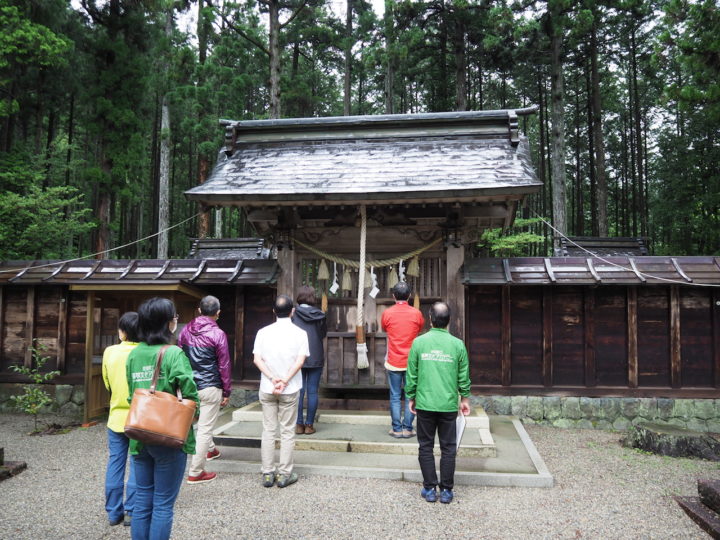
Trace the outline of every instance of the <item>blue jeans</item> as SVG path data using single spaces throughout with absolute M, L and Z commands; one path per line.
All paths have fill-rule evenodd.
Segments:
M 131 534 L 132 540 L 166 540 L 170 538 L 174 511 L 173 508 L 183 480 L 187 456 L 182 450 L 158 445 L 145 445 L 138 455 L 133 457 L 135 467 L 136 489 L 136 494 L 131 526 Z
M 301 368 L 303 384 L 299 394 L 298 409 L 297 424 L 313 424 L 318 406 L 318 391 L 323 368 L 319 367 L 316 368 Z M 304 395 L 307 390 L 307 413 L 305 421 L 303 421 L 303 411 Z
M 415 417 L 411 412 L 409 406 L 409 401 L 404 394 L 404 390 L 406 371 L 397 371 L 387 370 L 387 376 L 390 393 L 390 412 L 393 432 L 401 432 L 402 430 L 411 431 L 413 421 Z M 402 400 L 404 400 L 404 416 L 401 417 Z
M 110 521 L 116 521 L 122 518 L 125 513 L 132 515 L 136 489 L 135 473 L 132 459 L 130 463 L 130 471 L 126 488 L 125 483 L 125 475 L 128 452 L 129 439 L 122 432 L 118 432 L 108 429 L 108 446 L 109 454 L 105 482 L 105 507 Z M 125 499 L 123 504 L 124 494 Z

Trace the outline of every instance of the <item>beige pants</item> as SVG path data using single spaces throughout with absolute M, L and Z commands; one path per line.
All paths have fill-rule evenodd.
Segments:
M 262 406 L 263 416 L 263 428 L 261 446 L 262 473 L 275 473 L 275 439 L 279 425 L 280 429 L 280 451 L 277 466 L 277 474 L 289 475 L 293 468 L 293 454 L 295 443 L 295 428 L 297 413 L 299 391 L 294 393 L 277 395 L 260 392 L 259 397 Z
M 200 404 L 200 409 L 199 418 L 197 423 L 196 444 L 196 452 L 192 459 L 188 474 L 191 476 L 198 476 L 203 472 L 206 464 L 207 453 L 215 449 L 212 432 L 220 411 L 220 404 L 222 400 L 222 389 L 215 387 L 203 388 L 198 392 Z

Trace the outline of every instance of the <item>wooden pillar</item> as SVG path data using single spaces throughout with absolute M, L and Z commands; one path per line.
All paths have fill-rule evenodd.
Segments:
M 670 360 L 671 388 L 681 388 L 681 353 L 680 300 L 679 287 L 676 285 L 670 285 Z
M 3 357 L 5 353 L 4 348 L 5 325 L 5 296 L 4 294 L 5 290 L 5 286 L 0 286 L 0 357 Z
M 244 372 L 244 328 L 245 296 L 244 287 L 240 286 L 235 286 L 235 340 L 234 353 L 232 361 L 233 369 L 233 373 L 235 366 L 239 366 L 240 379 L 244 379 L 246 374 Z
M 277 291 L 278 295 L 283 294 L 287 295 L 294 299 L 294 295 L 296 290 L 296 281 L 298 273 L 296 251 L 285 247 L 278 251 L 278 263 L 281 269 L 281 273 L 277 282 Z
M 595 343 L 594 324 L 593 314 L 595 309 L 595 290 L 587 286 L 584 290 L 584 345 L 585 367 L 585 385 L 588 387 L 593 387 L 597 385 L 596 368 Z
M 451 245 L 447 250 L 446 257 L 447 273 L 446 277 L 447 281 L 447 302 L 450 308 L 451 316 L 449 327 L 450 333 L 455 336 L 464 341 L 465 337 L 465 288 L 461 281 L 460 270 L 464 262 L 464 246 L 456 247 Z
M 544 387 L 552 387 L 553 367 L 552 363 L 553 347 L 552 307 L 552 289 L 549 287 L 544 287 L 542 300 L 543 318 L 543 362 L 542 366 L 543 380 Z
M 36 292 L 36 286 L 29 286 L 27 291 L 26 312 L 26 319 L 25 336 L 26 346 L 24 364 L 27 367 L 32 367 L 32 349 L 34 345 L 33 340 L 35 336 L 35 314 Z
M 67 315 L 69 307 L 69 292 L 67 287 L 63 287 L 58 308 L 58 325 L 57 348 L 57 369 L 64 373 L 65 371 L 67 332 Z
M 86 309 L 87 307 L 86 320 L 85 345 L 84 387 L 85 389 L 85 402 L 84 407 L 83 422 L 87 423 L 90 419 L 89 409 L 91 392 L 92 371 L 92 367 L 94 343 L 94 320 L 95 294 L 92 290 L 87 293 Z
M 638 388 L 638 355 L 637 332 L 638 328 L 637 309 L 637 290 L 636 286 L 629 286 L 627 290 L 627 306 L 628 358 L 628 386 L 631 388 Z
M 501 357 L 501 384 L 504 386 L 511 386 L 511 319 L 510 288 L 506 284 L 502 289 L 501 311 L 502 315 L 501 340 L 502 340 Z

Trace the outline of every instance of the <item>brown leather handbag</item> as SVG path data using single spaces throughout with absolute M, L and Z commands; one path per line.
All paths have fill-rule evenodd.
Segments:
M 165 345 L 160 349 L 149 389 L 137 388 L 134 392 L 124 430 L 128 437 L 146 444 L 167 446 L 180 449 L 185 444 L 196 411 L 196 402 L 182 397 L 181 391 L 178 387 L 175 395 L 155 390 L 160 371 L 163 357 L 169 345 Z

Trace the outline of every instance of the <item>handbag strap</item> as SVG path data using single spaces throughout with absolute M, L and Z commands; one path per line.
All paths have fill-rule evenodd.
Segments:
M 161 347 L 158 354 L 152 379 L 151 382 L 150 391 L 153 395 L 156 390 L 157 380 L 158 380 L 162 362 L 162 360 L 166 351 L 171 345 L 168 344 Z M 176 389 L 176 394 L 179 402 L 183 401 L 182 395 L 179 385 Z

